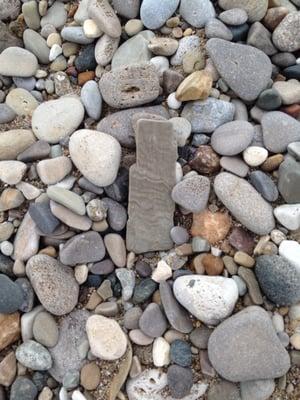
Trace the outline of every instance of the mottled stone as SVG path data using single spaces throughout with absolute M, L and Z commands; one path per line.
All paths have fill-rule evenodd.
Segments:
M 299 31 L 300 11 L 296 12 L 292 12 L 287 15 L 280 23 L 276 28 L 273 33 L 272 39 L 276 47 L 281 51 L 293 52 L 299 50 L 300 46 L 300 35 Z
M 14 242 L 14 249 L 13 258 L 16 260 L 26 261 L 38 252 L 39 244 L 39 239 L 40 237 L 37 231 L 37 228 L 28 211 L 24 217 L 21 224 L 18 229 Z
M 258 21 L 262 19 L 265 15 L 268 8 L 268 0 L 219 0 L 219 4 L 223 9 L 228 10 L 234 8 L 240 8 L 246 11 L 248 15 L 250 22 Z
M 94 20 L 101 31 L 114 38 L 121 36 L 121 25 L 119 20 L 110 4 L 107 0 L 90 0 L 88 7 L 88 16 Z
M 169 233 L 173 225 L 173 215 L 175 206 L 169 193 L 175 184 L 175 166 L 177 155 L 177 145 L 173 136 L 171 123 L 166 122 L 141 120 L 138 124 L 138 131 L 136 136 L 137 146 L 137 163 L 130 170 L 129 210 L 128 208 L 129 219 L 127 225 L 127 248 L 137 253 L 156 250 L 164 250 L 172 247 L 172 242 Z M 159 136 L 159 149 L 157 146 L 156 141 Z M 151 207 L 147 204 L 151 200 Z

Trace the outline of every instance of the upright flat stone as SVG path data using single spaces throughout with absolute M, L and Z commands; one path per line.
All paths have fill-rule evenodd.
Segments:
M 207 43 L 207 51 L 220 75 L 235 93 L 242 99 L 248 101 L 254 101 L 267 86 L 270 80 L 272 71 L 272 66 L 270 60 L 267 55 L 260 50 L 248 45 L 237 44 L 221 39 L 212 38 Z
M 169 234 L 170 230 L 173 226 L 173 216 L 175 208 L 175 204 L 171 197 L 171 193 L 172 189 L 176 183 L 175 174 L 175 165 L 177 158 L 177 144 L 172 129 L 172 124 L 164 121 L 144 120 L 138 121 L 138 128 L 136 137 L 137 151 L 137 162 L 130 168 L 129 201 L 128 209 L 129 219 L 127 225 L 127 246 L 128 250 L 138 253 L 153 251 L 170 249 L 172 246 L 172 241 Z

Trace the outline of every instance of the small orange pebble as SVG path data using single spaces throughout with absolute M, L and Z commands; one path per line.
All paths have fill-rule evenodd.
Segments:
M 87 81 L 92 80 L 95 78 L 95 72 L 93 71 L 87 71 L 78 74 L 78 84 L 79 86 L 83 86 Z

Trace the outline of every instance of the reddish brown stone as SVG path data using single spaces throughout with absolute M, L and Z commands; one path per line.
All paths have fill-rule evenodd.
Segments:
M 4 348 L 17 341 L 20 337 L 20 316 L 18 312 L 11 314 L 0 314 L 0 351 L 4 349 Z
M 274 8 L 269 8 L 262 22 L 266 27 L 268 30 L 272 31 L 277 27 L 282 20 L 289 12 L 288 8 L 282 7 L 272 7 Z
M 240 227 L 234 227 L 229 237 L 229 241 L 232 246 L 236 249 L 240 251 L 242 251 L 251 255 L 253 251 L 255 245 L 253 237 L 242 228 Z
M 198 214 L 193 214 L 193 222 L 191 230 L 191 236 L 200 236 L 205 239 L 209 241 L 209 243 L 213 244 L 221 240 L 225 239 L 231 227 L 231 219 L 227 213 L 223 213 L 219 212 L 213 213 L 208 210 L 206 210 Z
M 192 168 L 201 174 L 206 174 L 210 175 L 219 171 L 220 169 L 220 159 L 216 152 L 211 148 L 211 146 L 206 145 L 202 145 L 198 147 L 198 148 L 193 159 L 189 163 Z
M 219 275 L 223 272 L 224 266 L 223 260 L 219 257 L 217 257 L 211 254 L 206 254 L 201 260 L 207 274 L 208 275 L 212 276 Z
M 74 77 L 77 77 L 78 75 L 78 73 L 75 67 L 73 66 L 69 66 L 66 70 L 67 75 Z
M 291 116 L 295 118 L 298 118 L 300 115 L 300 104 L 295 104 L 287 106 L 281 108 L 281 111 L 286 113 Z
M 82 72 L 78 74 L 78 84 L 79 86 L 83 86 L 87 81 L 92 80 L 95 78 L 95 72 L 93 71 L 85 71 L 87 72 Z
M 284 160 L 284 156 L 281 154 L 277 154 L 270 157 L 268 157 L 266 161 L 261 165 L 261 169 L 266 172 L 271 172 L 278 169 L 280 165 Z

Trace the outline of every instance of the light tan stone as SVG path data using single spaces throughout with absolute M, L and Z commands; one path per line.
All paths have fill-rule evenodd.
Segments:
M 204 100 L 208 97 L 212 88 L 213 81 L 211 76 L 208 72 L 203 70 L 204 71 L 195 71 L 185 79 L 178 87 L 176 92 L 176 96 L 177 100 L 181 101 Z

